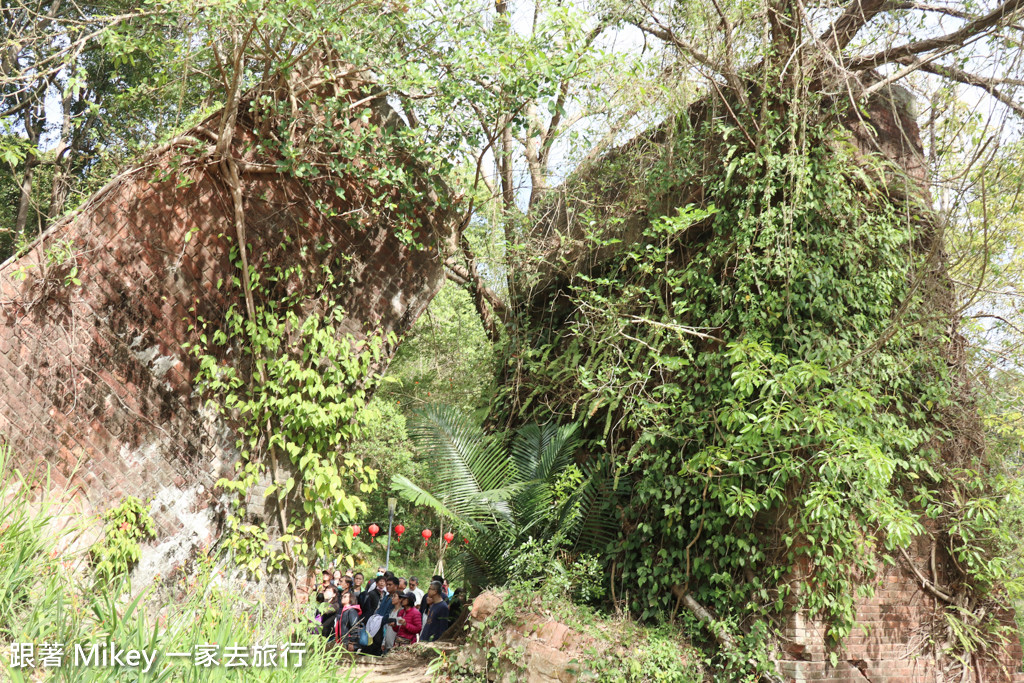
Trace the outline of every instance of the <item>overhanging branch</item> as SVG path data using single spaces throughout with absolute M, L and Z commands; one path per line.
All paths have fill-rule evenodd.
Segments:
M 937 37 L 913 42 L 887 49 L 865 56 L 852 58 L 847 63 L 847 68 L 854 70 L 867 70 L 892 62 L 896 62 L 918 54 L 935 51 L 962 44 L 995 26 L 1001 22 L 1014 16 L 1024 7 L 1024 0 L 1007 0 L 991 12 L 973 21 L 969 22 L 956 31 Z
M 998 101 L 1006 106 L 1018 116 L 1024 119 L 1024 106 L 995 86 L 1005 83 L 1005 79 L 991 79 L 967 72 L 959 68 L 933 63 L 927 63 L 916 58 L 907 58 L 899 62 L 910 65 L 919 64 L 918 68 L 923 71 L 931 73 L 971 86 L 981 88 Z
M 841 15 L 820 37 L 823 47 L 831 52 L 837 52 L 843 50 L 861 29 L 885 7 L 885 0 L 852 0 Z

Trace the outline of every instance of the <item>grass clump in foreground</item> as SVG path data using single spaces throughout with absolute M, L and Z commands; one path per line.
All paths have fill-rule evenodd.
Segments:
M 295 682 L 354 679 L 346 674 L 353 660 L 339 648 L 326 652 L 321 636 L 307 633 L 291 605 L 264 605 L 248 601 L 218 580 L 214 558 L 200 556 L 195 575 L 180 579 L 181 598 L 165 605 L 154 605 L 154 592 L 147 590 L 132 598 L 128 581 L 119 577 L 97 586 L 86 552 L 64 556 L 54 549 L 63 547 L 74 530 L 55 531 L 54 515 L 47 501 L 30 507 L 24 480 L 9 468 L 9 450 L 0 447 L 0 681 L 63 681 L 79 683 L 114 681 L 120 683 L 177 681 L 196 683 L 219 681 L 268 681 Z M 75 662 L 75 645 L 81 645 L 88 653 L 94 644 L 108 648 L 111 643 L 122 649 L 159 653 L 148 672 L 139 667 L 84 666 Z M 255 645 L 289 646 L 304 650 L 301 667 L 294 667 L 295 654 L 285 667 L 278 656 L 278 666 L 251 667 Z M 214 646 L 219 666 L 196 666 L 193 657 L 166 657 L 167 653 L 194 653 L 199 646 Z M 35 667 L 12 667 L 12 645 L 31 643 Z M 43 666 L 43 644 L 63 645 L 62 666 Z M 230 647 L 246 647 L 245 666 L 225 667 Z

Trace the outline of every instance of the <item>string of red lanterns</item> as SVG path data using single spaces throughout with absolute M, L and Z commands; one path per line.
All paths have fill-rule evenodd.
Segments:
M 380 527 L 375 523 L 371 523 L 367 529 L 371 537 L 371 543 L 374 542 L 376 536 L 380 531 Z M 393 529 L 399 541 L 406 529 L 403 524 L 397 524 Z M 425 529 L 421 532 L 425 545 L 429 542 L 430 538 L 434 535 L 430 529 Z M 455 538 L 455 533 L 448 531 L 443 536 L 446 546 L 450 544 Z M 362 530 L 359 525 L 351 525 L 353 538 L 357 538 L 360 534 Z M 469 544 L 469 539 L 464 537 L 463 542 L 467 547 Z

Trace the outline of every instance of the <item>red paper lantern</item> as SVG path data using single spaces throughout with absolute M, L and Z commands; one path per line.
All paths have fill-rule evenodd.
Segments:
M 360 534 L 361 530 L 360 526 L 356 525 L 352 525 L 353 538 L 358 537 L 359 533 Z
M 375 537 L 380 530 L 379 526 L 375 524 L 371 524 L 368 528 L 368 530 L 371 536 L 371 543 Z
M 428 529 L 426 529 L 421 532 L 422 537 L 424 538 L 425 544 L 426 545 L 432 535 L 432 531 Z
M 405 529 L 405 527 L 401 524 L 399 524 L 394 527 L 394 530 L 399 540 Z
M 445 534 L 444 535 L 444 539 L 446 543 L 446 545 L 450 543 L 454 538 L 455 537 L 453 533 L 449 532 Z

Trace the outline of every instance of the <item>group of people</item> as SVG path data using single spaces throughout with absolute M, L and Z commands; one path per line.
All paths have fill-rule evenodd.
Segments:
M 321 584 L 318 588 L 314 619 L 329 645 L 379 656 L 394 647 L 421 641 L 429 642 L 439 639 L 460 614 L 464 598 L 463 588 L 452 591 L 443 576 L 434 575 L 426 591 L 420 588 L 417 577 L 401 578 L 381 566 L 375 577 L 364 585 L 364 575 L 360 572 L 323 571 Z

